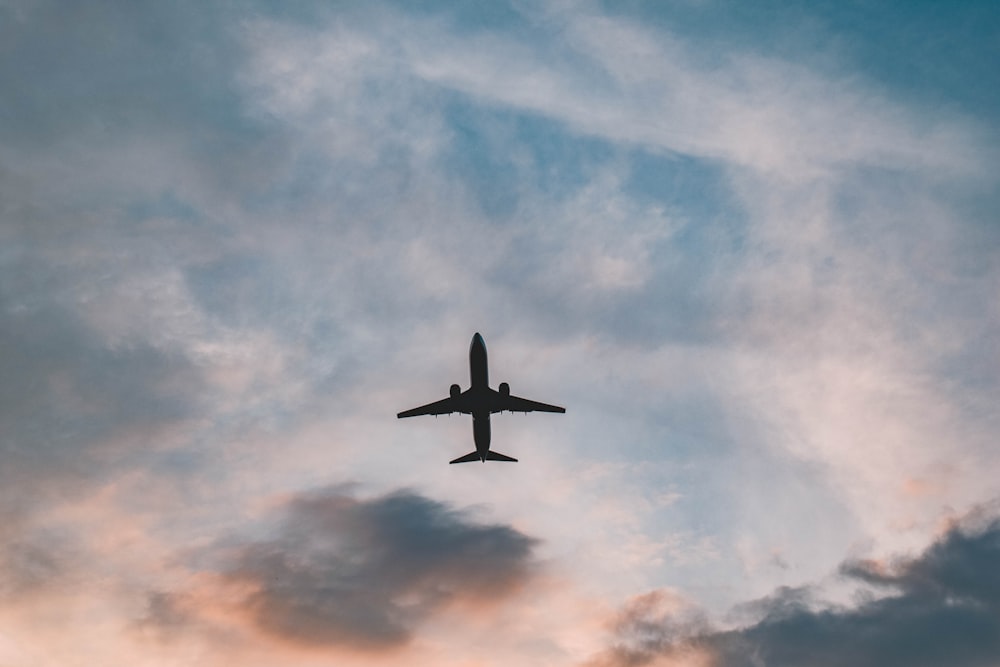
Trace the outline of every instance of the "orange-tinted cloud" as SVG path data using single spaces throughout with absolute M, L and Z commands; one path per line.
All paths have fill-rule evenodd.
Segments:
M 305 494 L 290 501 L 272 535 L 263 538 L 234 541 L 213 556 L 221 562 L 214 584 L 231 602 L 225 606 L 270 637 L 304 647 L 336 647 L 354 650 L 383 651 L 407 645 L 417 624 L 449 605 L 459 604 L 468 609 L 505 599 L 529 583 L 538 572 L 533 553 L 537 541 L 507 526 L 475 524 L 463 512 L 406 490 L 361 500 L 341 487 Z M 152 598 L 145 625 L 167 629 L 182 624 L 186 605 L 198 616 L 204 611 L 169 595 L 158 594 Z
M 875 599 L 866 597 L 853 609 L 823 605 L 814 600 L 809 589 L 782 588 L 767 598 L 743 606 L 760 619 L 745 627 L 721 632 L 693 622 L 683 609 L 666 603 L 660 591 L 636 598 L 627 605 L 614 622 L 615 643 L 591 663 L 600 667 L 637 667 L 641 665 L 688 665 L 707 658 L 716 667 L 776 667 L 853 665 L 857 667 L 930 667 L 944 664 L 965 667 L 1000 663 L 1000 518 L 983 519 L 982 512 L 973 512 L 966 522 L 956 522 L 948 532 L 917 557 L 900 559 L 888 565 L 877 561 L 848 561 L 841 566 L 841 574 L 853 580 L 889 590 L 891 595 Z

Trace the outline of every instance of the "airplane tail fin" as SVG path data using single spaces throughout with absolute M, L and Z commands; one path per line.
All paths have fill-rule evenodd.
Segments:
M 486 454 L 486 460 L 494 461 L 517 462 L 516 458 L 511 457 L 492 451 L 488 451 Z M 450 464 L 470 462 L 480 460 L 480 456 L 478 451 L 473 451 L 473 452 L 450 461 Z

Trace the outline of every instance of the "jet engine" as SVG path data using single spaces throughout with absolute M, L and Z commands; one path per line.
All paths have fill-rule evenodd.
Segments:
M 461 392 L 460 386 L 457 384 L 452 384 L 449 391 L 451 398 L 458 398 Z
M 505 397 L 510 395 L 510 388 L 508 383 L 502 381 L 498 387 L 499 393 Z

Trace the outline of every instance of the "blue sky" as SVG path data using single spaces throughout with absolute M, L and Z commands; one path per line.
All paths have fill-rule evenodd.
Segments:
M 1000 248 L 996 62 L 1000 13 L 988 4 L 756 3 L 695 2 L 319 3 L 226 5 L 0 2 L 0 504 L 0 661 L 10 665 L 223 664 L 824 665 L 847 643 L 855 665 L 989 665 L 998 658 L 996 436 L 1000 429 Z M 493 383 L 508 381 L 516 394 L 568 407 L 566 415 L 497 415 L 492 439 L 517 465 L 446 465 L 472 447 L 468 417 L 396 421 L 395 412 L 446 396 L 450 383 L 468 384 L 468 342 L 477 330 L 487 339 Z

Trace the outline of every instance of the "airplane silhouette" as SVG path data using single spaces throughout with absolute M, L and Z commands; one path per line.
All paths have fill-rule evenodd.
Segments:
M 538 411 L 565 413 L 565 408 L 529 400 L 511 395 L 508 383 L 500 383 L 497 391 L 488 386 L 488 370 L 486 346 L 483 337 L 478 332 L 473 337 L 469 352 L 471 384 L 470 388 L 462 393 L 459 384 L 451 384 L 449 397 L 420 407 L 398 413 L 397 418 L 403 418 L 424 415 L 438 415 L 456 412 L 473 415 L 473 432 L 476 450 L 468 454 L 452 460 L 451 464 L 485 460 L 517 462 L 517 459 L 490 450 L 491 431 L 490 424 L 490 415 L 501 411 L 524 412 Z

